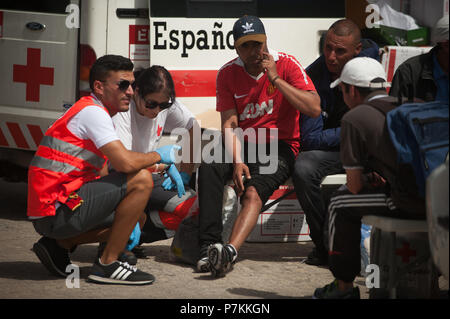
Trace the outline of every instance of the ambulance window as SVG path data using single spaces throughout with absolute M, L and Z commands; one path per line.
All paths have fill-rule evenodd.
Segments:
M 160 0 L 151 0 L 150 3 L 150 16 L 155 17 L 186 17 L 186 0 L 174 0 L 170 1 Z
M 40 1 L 32 0 L 2 0 L 0 4 L 0 10 L 15 10 L 19 11 L 40 12 L 62 14 L 66 14 L 66 7 L 70 4 L 70 0 L 38 0 Z
M 151 17 L 176 17 L 199 18 L 232 18 L 241 16 L 244 14 L 249 14 L 256 15 L 257 1 L 255 0 L 176 0 L 170 1 L 158 0 L 150 1 L 151 7 Z
M 174 0 L 170 1 L 160 0 L 150 0 L 150 12 L 152 17 L 176 17 L 199 18 L 236 18 L 245 14 L 254 15 L 263 18 L 319 18 L 326 17 L 328 18 L 345 16 L 345 0 L 313 0 L 243 0 Z
M 326 18 L 345 17 L 345 0 L 313 0 L 315 1 L 307 0 L 258 0 L 258 16 L 262 18 L 318 18 Z
M 188 17 L 199 18 L 234 18 L 242 16 L 246 14 L 251 15 L 257 15 L 257 1 L 255 0 L 188 0 L 188 6 L 187 11 Z

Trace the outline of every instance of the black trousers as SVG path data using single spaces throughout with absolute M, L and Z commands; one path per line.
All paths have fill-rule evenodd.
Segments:
M 224 187 L 228 181 L 232 179 L 233 169 L 233 164 L 229 163 L 202 163 L 199 168 L 198 175 L 199 223 L 199 241 L 200 245 L 204 245 L 218 242 L 222 242 L 222 210 Z M 264 165 L 258 162 L 249 164 L 246 160 L 248 152 L 244 151 L 244 161 L 249 168 L 252 179 L 244 181 L 245 190 L 251 186 L 255 187 L 261 200 L 264 204 L 276 189 L 290 177 L 293 168 L 295 157 L 291 149 L 285 142 L 278 141 L 278 154 L 270 154 L 271 158 L 277 161 L 276 171 L 266 174 L 260 174 L 259 168 Z M 251 149 L 244 143 L 245 150 Z M 264 149 L 269 150 L 268 146 Z
M 314 243 L 319 254 L 326 254 L 327 224 L 326 220 L 327 214 L 327 208 L 321 192 L 321 181 L 328 175 L 344 173 L 338 152 L 317 150 L 312 151 L 300 152 L 296 160 L 293 173 L 292 180 L 294 184 L 297 197 L 301 206 L 304 211 L 309 228 L 311 238 Z
M 361 220 L 363 216 L 368 215 L 389 216 L 394 218 L 411 219 L 417 218 L 417 214 L 413 216 L 396 208 L 389 193 L 383 189 L 371 190 L 363 190 L 358 194 L 353 194 L 349 192 L 347 188 L 343 185 L 334 195 L 331 199 L 329 207 L 329 259 L 330 269 L 336 279 L 348 282 L 353 282 L 355 278 L 360 272 L 360 257 L 361 225 Z

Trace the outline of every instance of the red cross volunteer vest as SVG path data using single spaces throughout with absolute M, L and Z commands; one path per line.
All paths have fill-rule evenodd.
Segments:
M 82 185 L 99 177 L 99 172 L 105 164 L 107 159 L 90 139 L 81 139 L 70 132 L 67 128 L 68 121 L 85 107 L 95 105 L 108 112 L 106 108 L 102 106 L 91 96 L 87 96 L 80 99 L 57 120 L 46 132 L 40 144 L 30 165 L 28 173 L 28 197 L 27 216 L 33 217 L 55 216 L 55 205 L 57 201 L 64 204 L 77 196 L 74 192 L 78 190 Z

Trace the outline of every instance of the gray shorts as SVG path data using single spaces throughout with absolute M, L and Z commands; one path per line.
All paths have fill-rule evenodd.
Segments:
M 74 237 L 92 230 L 110 227 L 113 222 L 115 209 L 125 196 L 127 188 L 127 175 L 122 173 L 113 172 L 108 175 L 97 180 L 89 182 L 82 186 L 77 192 L 79 196 L 83 199 L 83 204 L 74 211 L 70 210 L 66 205 L 61 205 L 57 210 L 55 216 L 50 216 L 35 220 L 33 220 L 33 224 L 37 232 L 44 236 L 57 239 L 62 239 Z

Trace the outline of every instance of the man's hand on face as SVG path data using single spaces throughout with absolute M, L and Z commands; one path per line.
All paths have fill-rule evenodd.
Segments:
M 277 72 L 276 64 L 272 55 L 268 54 L 270 53 L 263 52 L 263 58 L 261 61 L 261 65 L 268 76 L 270 80 L 274 78 L 278 75 Z

